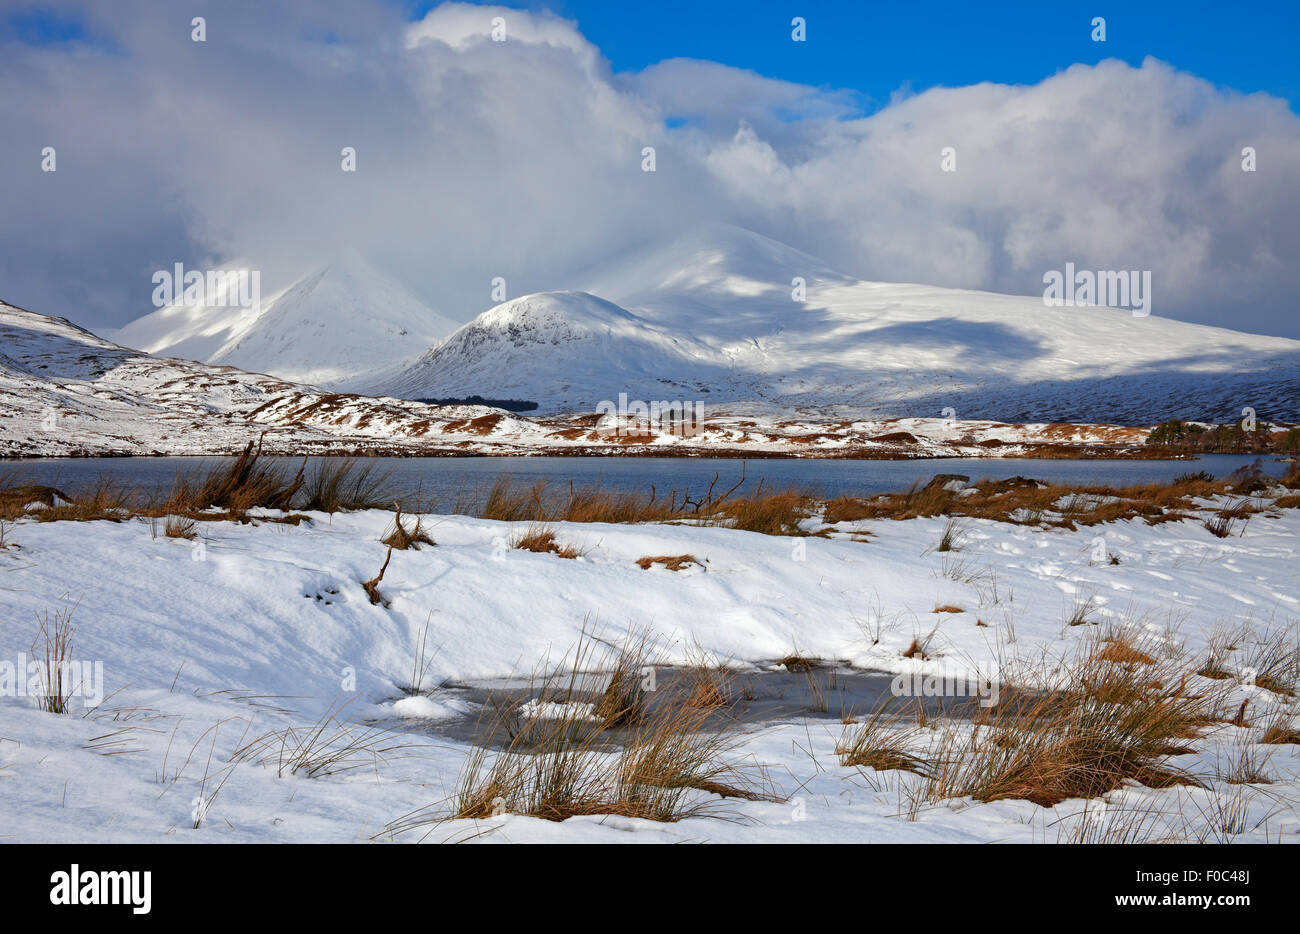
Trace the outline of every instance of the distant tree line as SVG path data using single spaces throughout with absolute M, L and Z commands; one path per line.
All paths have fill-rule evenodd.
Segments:
M 472 395 L 467 397 L 457 398 L 424 398 L 413 400 L 422 403 L 440 405 L 479 405 L 493 407 L 515 412 L 520 412 L 536 410 L 538 406 L 537 402 L 525 400 L 499 399 L 486 399 L 478 395 Z
M 1252 430 L 1248 430 L 1239 423 L 1209 426 L 1172 419 L 1158 425 L 1148 434 L 1145 444 L 1166 447 L 1180 451 L 1203 453 L 1300 453 L 1300 427 L 1278 429 L 1266 422 L 1259 421 Z

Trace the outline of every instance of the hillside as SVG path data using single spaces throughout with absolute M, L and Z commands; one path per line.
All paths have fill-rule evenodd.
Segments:
M 632 398 L 698 400 L 714 406 L 756 401 L 780 409 L 845 406 L 861 417 L 939 417 L 950 406 L 959 418 L 1147 424 L 1175 417 L 1227 420 L 1249 405 L 1265 418 L 1294 419 L 1300 411 L 1300 342 L 1190 324 L 1159 317 L 1158 297 L 1150 317 L 1104 307 L 1046 307 L 1041 298 L 856 280 L 776 241 L 733 227 L 710 225 L 666 246 L 644 250 L 589 276 L 586 291 L 549 292 L 519 297 L 490 309 L 431 348 L 401 374 L 368 384 L 368 390 L 405 396 L 505 395 L 537 401 L 543 412 L 586 411 L 624 391 Z M 792 281 L 797 275 L 806 281 L 805 301 L 792 300 Z

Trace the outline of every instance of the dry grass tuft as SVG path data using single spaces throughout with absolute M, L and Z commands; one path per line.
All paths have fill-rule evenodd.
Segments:
M 229 463 L 214 467 L 199 479 L 184 474 L 177 477 L 170 494 L 160 508 L 169 513 L 190 515 L 214 508 L 224 510 L 228 518 L 242 519 L 250 508 L 287 509 L 303 484 L 303 466 L 289 479 L 279 467 L 264 460 L 259 441 L 257 448 L 251 440 L 241 455 Z
M 635 563 L 643 569 L 648 569 L 655 564 L 661 564 L 670 571 L 680 571 L 692 565 L 703 566 L 693 555 L 689 554 L 674 556 L 648 556 L 637 559 Z
M 704 712 L 680 705 L 662 710 L 634 729 L 620 750 L 613 752 L 562 722 L 555 723 L 525 751 L 512 747 L 493 756 L 480 746 L 468 759 L 454 800 L 452 818 L 482 818 L 510 812 L 557 822 L 579 815 L 614 815 L 669 822 L 709 813 L 711 803 L 694 800 L 693 791 L 752 799 L 772 798 L 762 783 L 724 759 L 732 744 L 724 735 L 704 730 Z
M 800 522 L 814 512 L 815 502 L 811 496 L 792 490 L 782 492 L 739 499 L 725 503 L 711 521 L 736 529 L 774 536 L 797 536 L 806 534 L 801 527 Z
M 107 478 L 102 478 L 86 491 L 69 498 L 53 487 L 31 486 L 13 487 L 0 493 L 0 514 L 9 519 L 27 518 L 42 522 L 57 521 L 83 521 L 104 520 L 118 522 L 131 516 L 132 493 L 125 485 Z M 29 510 L 25 507 L 37 502 L 45 507 Z
M 1066 620 L 1066 625 L 1072 627 L 1092 624 L 1097 626 L 1096 613 L 1100 608 L 1100 604 L 1095 594 L 1089 593 L 1077 592 L 1073 597 L 1067 611 Z
M 859 725 L 856 730 L 846 730 L 835 751 L 842 766 L 866 767 L 879 771 L 908 771 L 923 775 L 927 774 L 927 763 L 910 749 L 920 731 L 915 729 L 901 731 L 885 728 L 884 709 L 883 705 Z
M 969 796 L 982 801 L 1024 798 L 1047 808 L 1068 798 L 1096 798 L 1131 781 L 1158 788 L 1197 783 L 1194 778 L 1166 764 L 1169 757 L 1187 750 L 1179 741 L 1198 735 L 1211 716 L 1213 701 L 1184 693 L 1174 671 L 1153 680 L 1149 667 L 1114 663 L 1102 657 L 1104 650 L 1092 651 L 1070 671 L 1068 683 L 1062 689 L 997 708 L 988 721 L 989 739 L 981 742 L 977 731 L 967 742 L 945 752 L 935 766 L 931 799 Z M 1155 683 L 1173 685 L 1166 688 L 1154 688 Z
M 383 508 L 394 499 L 389 490 L 391 472 L 381 471 L 376 462 L 349 457 L 327 457 L 317 459 L 314 468 L 303 489 L 305 498 L 302 508 L 332 514 L 339 511 Z
M 649 493 L 605 491 L 598 486 L 580 490 L 570 485 L 567 492 L 553 490 L 544 480 L 522 488 L 512 478 L 503 476 L 495 481 L 481 510 L 481 517 L 500 521 L 549 523 L 562 521 L 581 522 L 627 523 L 663 521 L 675 518 L 683 513 L 683 507 L 675 493 L 667 500 L 659 500 L 653 486 Z
M 195 520 L 187 517 L 175 516 L 168 516 L 165 523 L 164 532 L 165 537 L 192 540 L 198 537 Z
M 948 552 L 959 550 L 963 536 L 962 531 L 956 519 L 950 517 L 945 525 L 944 530 L 939 541 L 934 547 L 937 552 Z
M 1096 656 L 1099 660 L 1122 664 L 1137 664 L 1150 665 L 1155 663 L 1155 659 L 1135 647 L 1130 637 L 1126 635 L 1117 635 L 1105 640 Z
M 1196 672 L 1201 676 L 1219 681 L 1239 680 L 1283 696 L 1295 697 L 1300 686 L 1300 637 L 1293 624 L 1260 628 L 1247 623 L 1230 631 L 1216 633 L 1210 640 L 1206 657 Z
M 1273 779 L 1266 770 L 1273 750 L 1262 750 L 1253 743 L 1245 742 L 1237 745 L 1236 749 L 1227 753 L 1227 768 L 1216 764 L 1215 777 L 1224 782 L 1235 785 L 1250 785 L 1273 784 Z
M 510 543 L 512 548 L 543 554 L 554 554 L 562 558 L 575 559 L 582 553 L 570 546 L 560 545 L 553 530 L 537 527 L 532 527 L 513 538 Z
M 620 651 L 606 687 L 595 703 L 592 713 L 601 719 L 606 729 L 621 727 L 642 723 L 646 716 L 646 676 L 653 676 L 650 640 L 647 632 L 632 639 L 626 647 Z
M 685 693 L 687 706 L 706 710 L 722 708 L 730 705 L 735 695 L 732 672 L 722 663 L 709 663 L 704 660 L 704 653 L 696 651 L 697 660 L 684 669 L 683 674 L 687 688 Z
M 65 714 L 69 712 L 69 703 L 77 686 L 66 681 L 71 672 L 74 628 L 72 624 L 72 608 L 38 615 L 39 628 L 30 651 L 37 666 L 37 677 L 39 684 L 37 698 L 38 707 L 43 711 L 56 714 Z
M 1285 713 L 1281 713 L 1270 723 L 1261 736 L 1259 742 L 1263 744 L 1275 745 L 1288 744 L 1300 745 L 1300 729 L 1295 729 L 1293 717 Z
M 592 730 L 588 704 L 552 703 L 553 716 L 525 732 L 513 732 L 506 748 L 493 750 L 484 741 L 467 758 L 447 813 L 416 812 L 389 825 L 390 834 L 419 829 L 451 819 L 488 817 L 511 813 L 558 821 L 581 815 L 615 815 L 667 822 L 715 813 L 716 799 L 778 800 L 764 772 L 733 762 L 735 743 L 723 727 L 712 728 L 710 711 L 690 706 L 683 694 L 649 710 L 629 696 L 631 679 L 646 656 L 644 637 L 621 653 L 616 671 L 595 709 L 600 709 L 608 697 L 619 697 L 607 706 L 616 723 L 606 716 L 597 717 L 597 728 Z M 569 672 L 555 678 L 572 686 L 583 681 L 584 650 L 580 645 Z M 618 742 L 611 742 L 600 727 L 619 726 Z M 563 690 L 543 694 L 561 700 L 572 695 Z M 500 709 L 497 716 L 508 719 L 513 711 Z M 498 722 L 485 735 L 495 735 Z
M 26 507 L 36 504 L 47 508 L 52 507 L 59 501 L 72 502 L 71 497 L 57 488 L 50 486 L 27 484 L 0 487 L 0 518 L 15 520 L 29 514 Z
M 314 725 L 304 730 L 291 727 L 269 732 L 238 748 L 230 757 L 231 762 L 251 761 L 275 766 L 279 777 L 294 775 L 311 778 L 378 766 L 391 753 L 406 748 L 407 744 L 398 741 L 393 733 L 383 728 L 358 726 L 343 719 L 342 714 L 350 699 L 331 706 Z
M 859 735 L 841 743 L 840 753 L 845 764 L 860 762 L 879 768 L 904 768 L 922 775 L 925 783 L 915 792 L 917 802 L 969 797 L 983 802 L 1021 798 L 1048 808 L 1068 798 L 1094 799 L 1134 781 L 1157 789 L 1199 781 L 1168 764 L 1171 757 L 1190 751 L 1185 743 L 1214 721 L 1225 692 L 1190 694 L 1184 689 L 1188 674 L 1179 658 L 1140 664 L 1109 658 L 1114 639 L 1089 644 L 1079 658 L 1062 669 L 1044 670 L 1053 685 L 1049 691 L 1004 693 L 1001 704 L 984 711 L 969 730 L 944 728 L 937 749 L 923 754 L 909 748 L 910 733 L 884 730 L 880 716 L 865 724 Z

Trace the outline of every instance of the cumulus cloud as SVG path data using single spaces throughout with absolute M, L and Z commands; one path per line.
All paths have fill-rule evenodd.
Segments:
M 263 269 L 264 289 L 287 283 L 352 246 L 453 317 L 466 320 L 490 305 L 490 280 L 503 275 L 511 293 L 574 286 L 578 273 L 628 247 L 707 220 L 733 222 L 790 243 L 858 276 L 1037 294 L 1045 271 L 1064 267 L 1153 270 L 1154 314 L 1300 337 L 1293 266 L 1300 244 L 1300 122 L 1281 99 L 1225 91 L 1158 61 L 1076 66 L 1032 86 L 979 85 L 900 95 L 874 113 L 852 91 L 812 88 L 709 62 L 675 60 L 617 75 L 575 25 L 551 14 L 445 3 L 414 24 L 381 0 L 327 0 L 298 4 L 227 3 L 208 15 L 206 43 L 191 42 L 189 16 L 143 0 L 111 4 L 69 3 L 58 8 L 85 38 L 35 47 L 12 39 L 0 47 L 0 122 L 8 131 L 0 156 L 0 297 L 94 327 L 117 326 L 150 310 L 151 272 L 172 266 L 243 262 Z M 57 148 L 58 171 L 39 171 L 44 146 Z M 1258 172 L 1240 171 L 1244 146 L 1258 151 Z M 356 148 L 357 172 L 339 170 L 344 146 Z M 640 171 L 644 146 L 656 147 L 657 172 Z M 956 149 L 957 172 L 940 171 L 942 148 Z M 506 42 L 492 41 L 492 19 L 504 18 Z

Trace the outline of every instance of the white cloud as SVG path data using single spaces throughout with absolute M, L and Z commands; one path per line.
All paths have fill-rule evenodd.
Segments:
M 292 5 L 226 4 L 208 18 L 208 43 L 190 42 L 188 17 L 165 16 L 143 1 L 114 4 L 112 18 L 80 4 L 97 47 L 0 48 L 0 121 L 9 135 L 0 154 L 0 297 L 92 325 L 117 325 L 148 310 L 152 269 L 248 257 L 272 289 L 350 245 L 386 267 L 451 316 L 466 319 L 489 305 L 490 278 L 506 276 L 510 293 L 573 286 L 576 272 L 627 246 L 700 221 L 729 220 L 791 243 L 866 278 L 1037 293 L 1045 270 L 1064 267 L 1153 270 L 1156 314 L 1300 337 L 1294 259 L 1300 251 L 1300 120 L 1277 98 L 1226 92 L 1158 61 L 1077 66 L 1033 86 L 980 85 L 903 95 L 866 117 L 853 93 L 805 87 L 708 62 L 670 60 L 635 74 L 615 74 L 574 25 L 549 14 L 447 3 L 412 25 L 379 0 Z M 39 172 L 39 151 L 57 146 L 59 172 Z M 356 174 L 338 168 L 343 145 L 357 149 Z M 1259 172 L 1240 171 L 1241 148 L 1258 151 Z M 956 147 L 958 172 L 940 171 L 940 150 Z M 657 148 L 657 173 L 641 172 L 641 149 Z M 491 19 L 506 18 L 507 42 L 491 41 Z

